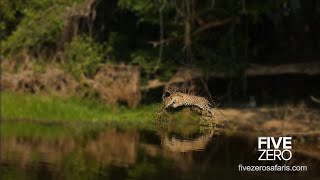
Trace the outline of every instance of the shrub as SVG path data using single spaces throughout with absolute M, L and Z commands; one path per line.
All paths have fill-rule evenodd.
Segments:
M 23 50 L 27 50 L 27 53 L 41 53 L 41 51 L 55 47 L 59 39 L 61 33 L 66 24 L 64 13 L 69 6 L 70 8 L 73 4 L 78 3 L 83 0 L 68 0 L 64 1 L 44 0 L 33 0 L 33 1 L 14 3 L 6 0 L 6 6 L 0 9 L 0 15 L 5 13 L 3 21 L 0 25 L 0 30 L 2 31 L 3 41 L 1 50 L 4 55 L 14 55 Z M 24 6 L 19 5 L 23 3 Z
M 103 50 L 103 45 L 96 43 L 91 37 L 85 36 L 77 36 L 73 38 L 73 40 L 66 46 L 65 53 L 66 67 L 68 71 L 72 73 L 75 77 L 75 78 L 79 80 L 82 76 L 88 77 L 92 77 L 95 73 L 104 57 Z

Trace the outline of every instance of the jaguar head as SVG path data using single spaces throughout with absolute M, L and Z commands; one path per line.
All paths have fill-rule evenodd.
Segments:
M 172 93 L 174 94 L 165 94 L 163 95 L 163 99 L 164 107 L 167 108 L 171 107 L 175 108 L 178 107 L 183 98 L 182 97 L 182 96 L 177 93 Z

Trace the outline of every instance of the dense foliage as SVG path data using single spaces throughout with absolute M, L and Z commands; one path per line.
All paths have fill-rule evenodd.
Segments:
M 319 15 L 320 3 L 314 1 L 284 0 L 267 0 L 263 1 L 247 0 L 206 0 L 202 1 L 192 0 L 110 0 L 106 1 L 98 0 L 34 0 L 28 1 L 20 0 L 14 1 L 2 0 L 0 8 L 0 28 L 1 52 L 5 57 L 11 57 L 20 53 L 26 53 L 38 59 L 45 59 L 64 63 L 69 67 L 74 66 L 74 74 L 81 72 L 87 76 L 95 72 L 98 63 L 117 63 L 138 64 L 142 67 L 147 78 L 157 78 L 167 79 L 178 67 L 188 65 L 196 66 L 208 71 L 220 71 L 233 74 L 241 73 L 250 61 L 275 62 L 274 57 L 281 57 L 284 61 L 298 57 L 302 55 L 310 57 L 318 56 L 320 24 L 318 19 Z
M 75 3 L 79 2 L 79 0 L 67 0 L 63 1 L 47 0 L 41 1 L 43 0 L 22 1 L 24 0 L 15 1 L 3 0 L 0 12 L 2 16 L 1 23 L 2 26 L 0 38 L 5 40 L 3 43 L 3 52 L 6 54 L 14 54 L 23 51 L 36 55 L 41 55 L 44 53 L 49 53 L 49 48 L 55 48 L 55 47 L 59 41 L 60 35 L 66 23 L 64 19 L 65 14 L 64 13 L 67 7 L 71 6 Z
M 67 59 L 66 66 L 67 70 L 73 74 L 77 79 L 80 79 L 81 75 L 84 75 L 88 77 L 92 76 L 96 71 L 98 67 L 99 63 L 101 63 L 103 59 L 103 46 L 99 44 L 94 42 L 92 38 L 85 36 L 78 36 L 74 38 L 73 38 L 71 42 L 66 46 L 65 55 L 65 59 Z

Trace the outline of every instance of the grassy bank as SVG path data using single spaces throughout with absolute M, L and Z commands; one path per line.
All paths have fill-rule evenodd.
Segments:
M 111 107 L 95 100 L 84 100 L 77 98 L 67 98 L 48 96 L 43 96 L 9 92 L 1 92 L 1 117 L 4 121 L 15 120 L 28 120 L 50 122 L 100 122 L 113 124 L 121 126 L 131 127 L 146 128 L 153 124 L 154 114 L 158 106 L 157 104 L 145 106 L 141 106 L 135 109 L 130 109 L 124 106 L 119 106 Z
M 18 136 L 29 137 L 29 136 L 42 138 L 43 137 L 53 138 L 73 136 L 81 136 L 87 134 L 95 134 L 106 127 L 111 128 L 129 129 L 152 130 L 159 128 L 159 123 L 156 119 L 160 104 L 142 105 L 134 109 L 131 109 L 125 106 L 109 106 L 102 102 L 95 100 L 75 98 L 67 98 L 44 95 L 37 95 L 5 91 L 1 93 L 1 121 L 2 119 L 1 132 L 2 136 Z M 161 128 L 165 129 L 169 126 L 177 132 L 187 132 L 199 129 L 198 124 L 199 115 L 185 111 L 171 114 L 166 113 L 162 114 L 167 122 L 162 122 Z

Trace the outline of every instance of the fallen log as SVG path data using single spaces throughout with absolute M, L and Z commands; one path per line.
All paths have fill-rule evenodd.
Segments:
M 320 74 L 320 63 L 318 62 L 311 62 L 307 63 L 294 63 L 290 64 L 274 65 L 269 66 L 265 65 L 263 65 L 251 64 L 245 73 L 249 76 L 268 75 L 290 74 L 298 74 L 313 75 Z
M 245 72 L 246 76 L 268 76 L 286 74 L 294 74 L 315 75 L 320 74 L 320 62 L 310 62 L 308 63 L 296 63 L 276 65 L 266 65 L 250 64 Z M 206 77 L 233 78 L 235 75 L 224 73 L 203 73 L 200 69 L 194 68 L 180 68 L 172 78 L 168 82 L 164 82 L 158 79 L 149 80 L 147 85 L 141 89 L 145 90 L 152 89 L 164 86 L 171 84 L 178 83 L 187 82 L 191 80 Z

